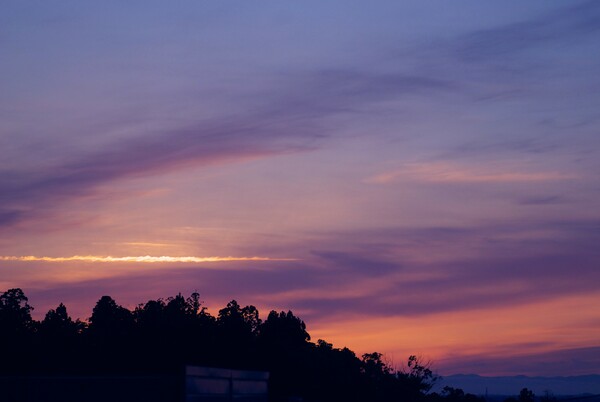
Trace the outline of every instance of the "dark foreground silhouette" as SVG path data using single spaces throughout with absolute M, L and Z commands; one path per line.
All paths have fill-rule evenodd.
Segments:
M 49 311 L 41 322 L 33 320 L 27 298 L 21 289 L 11 289 L 0 295 L 0 401 L 183 401 L 183 372 L 186 365 L 269 371 L 269 399 L 273 401 L 303 400 L 308 401 L 479 401 L 478 397 L 447 387 L 439 394 L 430 392 L 436 378 L 429 366 L 414 356 L 410 357 L 404 369 L 397 370 L 387 364 L 383 355 L 377 352 L 365 354 L 359 359 L 349 348 L 337 349 L 322 339 L 312 344 L 304 322 L 292 313 L 271 311 L 263 322 L 259 317 L 259 311 L 252 305 L 241 307 L 234 299 L 214 317 L 203 306 L 197 292 L 185 299 L 181 294 L 165 299 L 150 300 L 131 311 L 119 305 L 110 296 L 103 296 L 96 304 L 88 321 L 73 320 L 62 303 L 55 309 Z

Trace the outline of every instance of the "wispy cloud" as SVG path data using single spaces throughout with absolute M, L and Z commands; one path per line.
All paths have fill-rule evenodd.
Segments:
M 4 208 L 0 212 L 0 227 L 13 225 L 36 214 L 44 214 L 60 203 L 93 193 L 98 187 L 131 177 L 146 177 L 189 168 L 225 164 L 312 150 L 318 147 L 317 141 L 328 134 L 326 119 L 344 111 L 362 109 L 365 105 L 385 99 L 432 91 L 446 90 L 449 84 L 441 80 L 416 75 L 390 74 L 340 68 L 331 70 L 311 69 L 288 76 L 285 84 L 271 89 L 263 96 L 265 103 L 251 112 L 220 116 L 181 125 L 169 121 L 164 128 L 150 129 L 82 154 L 66 153 L 50 163 L 28 170 L 0 171 L 0 203 Z M 71 137 L 77 142 L 74 132 Z
M 166 243 L 146 242 L 124 242 L 123 245 L 130 246 L 152 247 L 169 247 L 174 245 Z
M 403 168 L 379 174 L 368 179 L 367 182 L 379 184 L 385 184 L 405 180 L 447 183 L 497 183 L 550 181 L 574 179 L 578 176 L 559 172 L 528 172 L 512 170 L 487 170 L 480 167 L 466 167 L 445 163 L 417 163 L 415 164 L 406 164 Z
M 588 37 L 592 34 L 600 32 L 600 5 L 594 1 L 586 2 L 570 6 L 527 20 L 479 31 L 473 32 L 461 39 L 462 43 L 458 50 L 459 55 L 465 60 L 476 62 L 488 60 L 500 60 L 504 58 L 537 46 L 560 41 L 566 42 L 584 37 Z
M 121 141 L 103 149 L 76 156 L 64 156 L 63 160 L 53 166 L 44 166 L 34 171 L 5 173 L 0 179 L 0 203 L 4 207 L 0 212 L 0 226 L 10 226 L 29 218 L 34 214 L 43 214 L 62 202 L 90 194 L 99 186 L 125 178 L 156 175 L 180 169 L 244 161 L 305 150 L 298 140 L 300 133 L 288 128 L 286 138 L 278 138 L 280 131 L 276 125 L 265 127 L 261 122 L 238 118 L 237 120 L 199 123 L 194 127 L 176 128 L 161 134 L 151 133 L 132 139 Z
M 78 255 L 66 257 L 49 257 L 45 256 L 41 257 L 33 256 L 0 256 L 0 260 L 5 261 L 21 261 L 28 262 L 32 261 L 55 262 L 68 262 L 72 261 L 91 262 L 105 262 L 103 263 L 120 262 L 149 263 L 188 263 L 221 262 L 244 261 L 296 261 L 296 259 L 274 258 L 254 256 L 250 257 L 235 257 L 229 256 L 225 257 L 213 256 L 208 257 L 186 256 L 177 257 L 173 256 L 125 256 L 121 257 L 88 255 L 84 256 Z
M 18 222 L 22 215 L 22 212 L 17 210 L 6 210 L 0 209 L 0 227 L 6 225 L 10 225 L 16 222 Z

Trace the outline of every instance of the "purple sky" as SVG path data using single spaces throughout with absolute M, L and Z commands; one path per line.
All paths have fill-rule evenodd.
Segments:
M 411 353 L 429 357 L 440 373 L 563 375 L 600 373 L 600 2 L 590 1 L 432 1 L 176 2 L 14 2 L 0 4 L 0 257 L 0 279 L 0 291 L 21 286 L 34 306 L 37 319 L 63 301 L 73 316 L 87 318 L 99 297 L 107 293 L 129 308 L 150 299 L 198 290 L 213 315 L 231 299 L 258 306 L 264 316 L 271 309 L 291 309 L 306 321 L 311 335 L 360 352 L 380 351 L 399 364 Z M 265 257 L 263 261 L 161 262 L 22 261 L 23 256 L 65 258 L 77 256 Z

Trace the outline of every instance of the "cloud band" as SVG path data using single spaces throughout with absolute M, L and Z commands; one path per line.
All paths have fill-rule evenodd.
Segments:
M 229 256 L 225 257 L 213 256 L 208 257 L 186 256 L 179 257 L 169 256 L 132 256 L 116 257 L 110 256 L 76 255 L 68 257 L 49 257 L 45 256 L 41 257 L 33 256 L 0 256 L 0 261 L 27 261 L 62 262 L 76 261 L 91 262 L 126 262 L 151 263 L 172 262 L 183 263 L 216 262 L 249 261 L 295 261 L 295 259 L 262 257 L 257 256 L 247 257 L 235 257 Z

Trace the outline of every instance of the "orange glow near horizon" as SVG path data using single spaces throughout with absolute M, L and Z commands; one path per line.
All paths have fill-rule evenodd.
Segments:
M 600 328 L 590 326 L 590 316 L 600 319 L 600 308 L 590 309 L 599 296 L 596 292 L 584 295 L 565 297 L 526 305 L 497 307 L 492 309 L 450 312 L 416 317 L 356 317 L 318 323 L 308 330 L 315 339 L 323 339 L 334 343 L 334 347 L 348 347 L 359 355 L 375 351 L 382 352 L 396 364 L 404 362 L 405 358 L 413 354 L 422 356 L 427 360 L 432 360 L 435 368 L 445 370 L 449 362 L 458 357 L 485 356 L 489 358 L 514 357 L 560 349 L 577 348 L 592 344 L 600 337 Z M 587 316 L 579 316 L 572 313 L 583 308 L 587 305 Z M 497 372 L 485 374 L 502 375 L 506 373 Z

